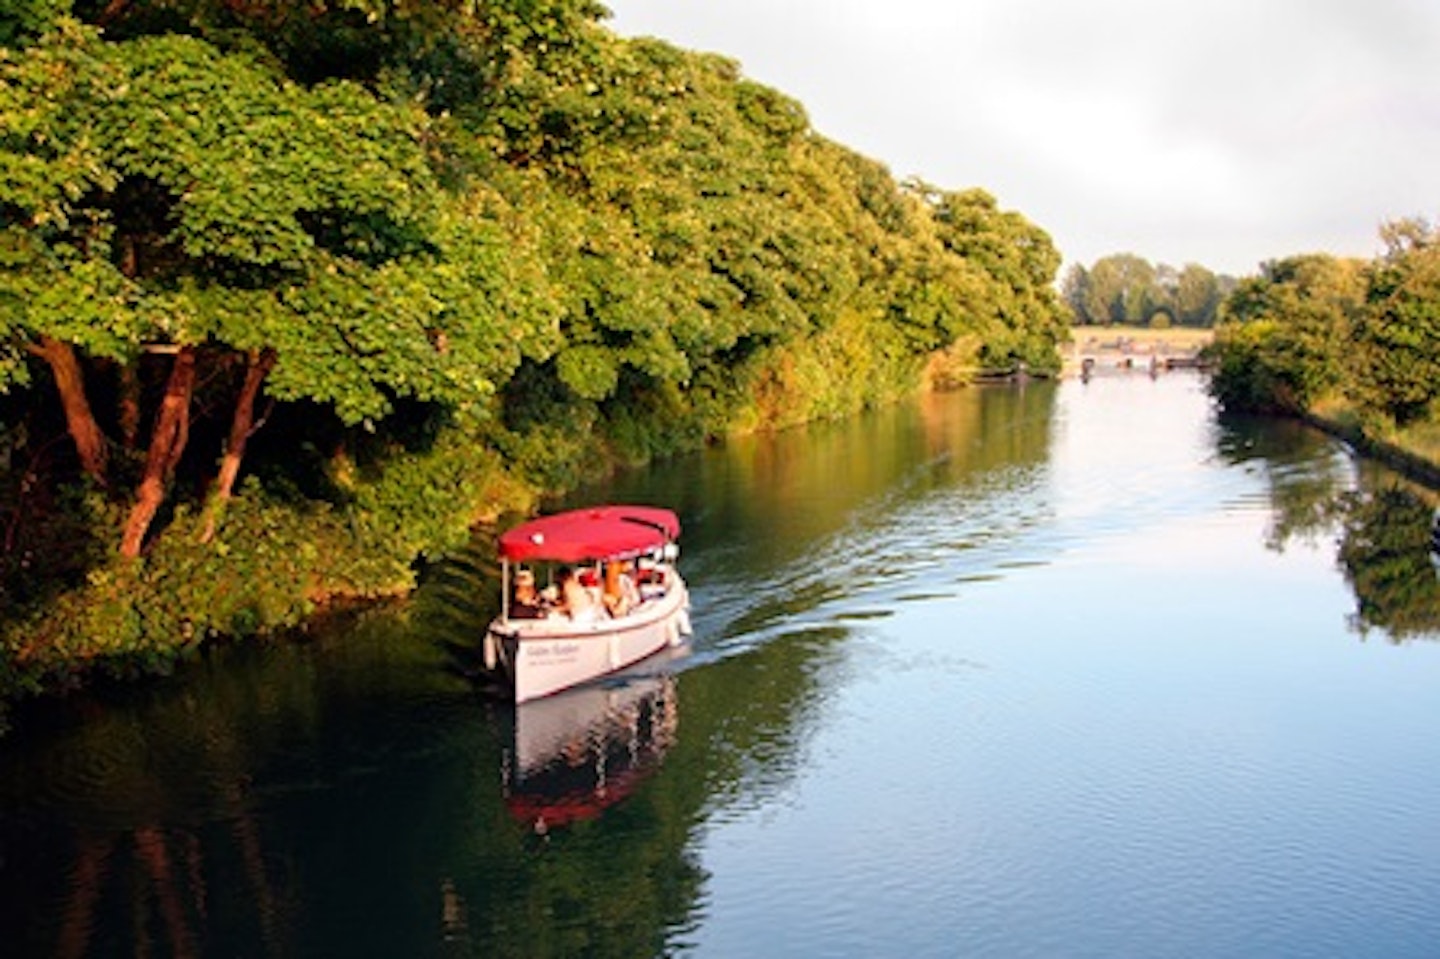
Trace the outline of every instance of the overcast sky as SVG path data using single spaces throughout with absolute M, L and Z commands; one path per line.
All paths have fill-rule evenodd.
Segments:
M 1235 275 L 1254 273 L 1260 261 L 1313 250 L 1369 257 L 1380 251 L 1377 227 L 1388 218 L 1440 215 L 1440 0 L 786 0 L 604 0 L 615 14 L 609 25 L 622 35 L 656 35 L 689 49 L 719 52 L 737 59 L 746 75 L 801 100 L 818 132 L 885 163 L 898 178 L 915 175 L 944 188 L 981 187 L 1049 232 L 1069 264 L 1124 251 L 1177 266 L 1192 262 Z

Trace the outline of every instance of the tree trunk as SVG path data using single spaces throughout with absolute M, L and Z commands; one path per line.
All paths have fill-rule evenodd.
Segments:
M 176 355 L 167 384 L 166 391 L 153 429 L 143 477 L 138 487 L 136 499 L 125 528 L 120 551 L 126 557 L 138 557 L 152 521 L 164 499 L 170 475 L 183 452 L 188 439 L 189 411 L 195 376 L 195 346 L 184 346 Z
M 75 444 L 83 470 L 103 487 L 107 480 L 108 452 L 107 442 L 94 417 L 86 395 L 83 371 L 72 345 L 48 336 L 41 336 L 39 345 L 28 344 L 27 349 L 33 354 L 45 360 L 51 369 L 66 417 L 68 430 Z
M 217 481 L 217 487 L 207 508 L 206 521 L 200 542 L 207 543 L 213 539 L 219 517 L 231 497 L 248 440 L 257 428 L 254 423 L 254 403 L 264 379 L 275 363 L 276 357 L 272 350 L 251 351 L 244 382 L 235 406 L 230 430 Z

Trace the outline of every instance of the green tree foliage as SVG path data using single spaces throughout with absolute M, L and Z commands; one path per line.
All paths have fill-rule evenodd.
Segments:
M 1085 302 L 1086 314 L 1093 322 L 1141 324 L 1148 320 L 1156 286 L 1156 269 L 1150 262 L 1133 254 L 1117 254 L 1102 258 L 1093 265 L 1089 272 L 1088 294 Z
M 1088 325 L 1094 322 L 1089 313 L 1088 308 L 1090 292 L 1090 272 L 1083 264 L 1073 263 L 1066 271 L 1061 283 L 1061 295 L 1062 301 L 1069 311 L 1072 322 L 1078 325 Z
M 19 46 L 42 34 L 51 27 L 68 6 L 63 0 L 10 0 L 0 12 L 0 47 L 10 47 Z
M 1411 219 L 1391 223 L 1381 232 L 1388 248 L 1385 255 L 1373 263 L 1369 271 L 1365 310 L 1361 314 L 1356 335 L 1362 350 L 1363 379 L 1370 404 L 1382 410 L 1402 426 L 1440 412 L 1434 401 L 1440 396 L 1440 235 L 1424 221 Z
M 98 653 L 87 637 L 105 629 L 131 650 L 170 636 L 262 629 L 294 621 L 315 597 L 405 589 L 412 557 L 451 545 L 475 517 L 533 485 L 562 485 L 617 454 L 639 459 L 725 433 L 847 413 L 913 390 L 936 355 L 958 370 L 1054 370 L 1065 329 L 1053 282 L 1060 260 L 1047 234 L 985 193 L 897 183 L 886 168 L 816 134 L 796 101 L 743 77 L 734 61 L 608 33 L 593 0 L 314 0 L 27 0 L 0 16 L 0 375 L 3 463 L 28 460 L 38 483 L 0 472 L 4 503 L 91 530 L 93 539 L 56 583 L 69 627 L 23 625 L 68 657 Z M 272 542 L 290 543 L 274 581 L 255 585 Z M 1 583 L 13 590 L 18 563 L 7 553 Z M 104 559 L 117 542 L 139 565 Z
M 1362 263 L 1315 253 L 1264 263 L 1261 274 L 1241 281 L 1222 306 L 1221 319 L 1213 349 L 1220 362 L 1211 389 L 1229 406 L 1236 408 L 1303 410 L 1339 386 L 1347 379 L 1348 347 L 1365 296 Z
M 0 153 L 5 175 L 0 195 L 13 223 L 3 233 L 7 259 L 0 286 L 8 341 L 42 351 L 55 342 L 132 367 L 159 344 L 185 361 L 195 349 L 206 366 L 224 364 L 231 353 L 275 357 L 267 388 L 273 398 L 325 402 L 347 424 L 387 416 L 397 395 L 444 403 L 460 411 L 479 410 L 520 359 L 520 345 L 546 326 L 545 311 L 525 310 L 527 297 L 505 295 L 509 236 L 463 203 L 443 203 L 423 146 L 428 118 L 413 106 L 387 102 L 348 80 L 299 88 L 245 53 L 228 54 L 195 37 L 167 34 L 110 43 L 72 21 L 5 65 L 7 149 Z M 176 445 L 151 464 L 163 474 L 184 454 L 184 429 Z M 136 552 L 145 529 L 131 529 L 125 551 Z
M 588 96 L 559 95 L 551 112 L 571 118 L 553 125 L 545 149 L 502 147 L 505 156 L 523 156 L 527 171 L 546 166 L 550 190 L 527 190 L 525 202 L 546 222 L 552 273 L 565 293 L 564 346 L 525 377 L 524 425 L 559 415 L 534 397 L 549 397 L 573 416 L 576 403 L 596 403 L 605 417 L 633 424 L 633 409 L 653 410 L 664 396 L 669 420 L 710 432 L 854 409 L 887 393 L 854 387 L 878 381 L 844 374 L 852 400 L 836 404 L 820 398 L 839 386 L 838 371 L 861 369 L 851 363 L 799 361 L 818 336 L 839 349 L 840 333 L 830 333 L 843 318 L 863 317 L 869 329 L 846 323 L 854 341 L 882 347 L 880 384 L 913 383 L 918 359 L 969 334 L 986 343 L 984 363 L 1008 369 L 1016 352 L 1027 351 L 1036 369 L 1053 368 L 1055 329 L 1034 334 L 1055 318 L 1048 280 L 1037 286 L 1032 280 L 1058 259 L 1043 234 L 988 200 L 981 213 L 955 220 L 949 247 L 941 236 L 944 220 L 961 207 L 943 208 L 939 197 L 901 191 L 883 168 L 812 134 L 800 105 L 778 93 L 743 79 L 729 59 L 685 53 L 657 40 L 604 46 L 577 87 Z M 1000 284 L 1001 258 L 958 249 L 967 230 L 994 232 L 997 247 L 1011 241 L 1029 262 Z M 795 394 L 784 410 L 765 402 L 773 389 Z M 827 370 L 831 384 L 803 372 Z M 1029 324 L 1018 335 L 1010 323 Z
M 1136 255 L 1127 253 L 1102 257 L 1089 268 L 1073 263 L 1063 280 L 1061 294 L 1074 323 L 1085 325 L 1153 325 L 1157 320 L 1195 327 L 1210 327 L 1216 322 L 1218 308 L 1225 293 L 1236 284 L 1233 278 L 1219 275 L 1198 264 L 1190 263 L 1179 269 L 1165 264 L 1154 264 Z
M 1440 258 L 1432 229 L 1423 220 L 1409 219 L 1387 224 L 1380 233 L 1388 245 L 1386 254 L 1368 263 L 1320 255 L 1300 256 L 1266 264 L 1262 274 L 1241 283 L 1225 300 L 1213 352 L 1220 366 L 1211 390 L 1227 407 L 1308 411 L 1328 402 L 1345 410 L 1346 417 L 1367 434 L 1434 423 L 1440 383 Z
M 984 357 L 992 367 L 1007 368 L 1019 363 L 1037 370 L 1056 370 L 1057 345 L 1066 337 L 1063 314 L 1053 283 L 1060 265 L 1060 256 L 1047 234 L 1015 212 L 999 210 L 995 198 L 981 189 L 931 194 L 939 236 L 946 249 L 974 268 L 989 288 L 979 300 L 989 306 Z M 952 340 L 961 330 L 946 330 Z
M 1190 326 L 1210 326 L 1214 323 L 1222 294 L 1222 280 L 1210 270 L 1198 264 L 1184 265 L 1178 275 L 1174 292 L 1174 308 L 1179 324 Z

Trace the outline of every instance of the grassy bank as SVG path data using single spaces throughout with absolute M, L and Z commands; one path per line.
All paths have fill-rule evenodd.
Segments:
M 1345 441 L 1362 454 L 1385 463 L 1409 478 L 1440 491 L 1440 421 L 1426 420 L 1399 427 L 1388 421 L 1367 414 L 1363 408 L 1342 396 L 1331 396 L 1316 403 L 1301 415 L 1307 422 Z

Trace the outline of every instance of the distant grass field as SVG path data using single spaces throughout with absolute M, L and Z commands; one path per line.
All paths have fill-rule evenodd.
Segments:
M 1072 338 L 1067 350 L 1072 353 L 1086 354 L 1131 352 L 1147 354 L 1157 352 L 1171 354 L 1195 352 L 1212 341 L 1213 330 L 1182 327 L 1160 329 L 1120 326 L 1102 327 L 1078 326 L 1071 329 Z

